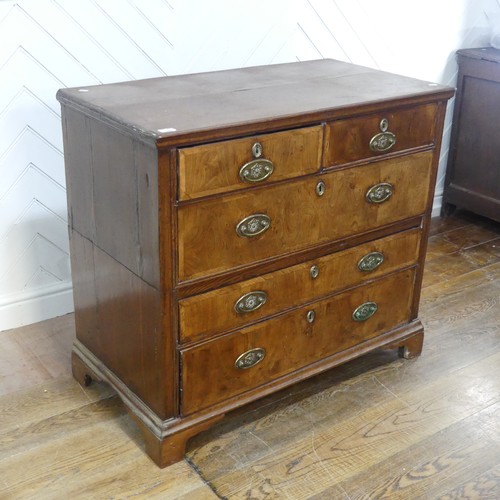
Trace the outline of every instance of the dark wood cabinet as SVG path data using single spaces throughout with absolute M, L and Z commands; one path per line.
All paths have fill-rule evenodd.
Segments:
M 500 222 L 500 51 L 493 48 L 477 48 L 457 51 L 459 68 L 458 81 L 448 165 L 446 175 L 443 202 L 443 212 L 449 211 L 456 207 L 460 207 Z
M 161 467 L 182 459 L 187 438 L 207 428 L 229 411 L 379 347 L 398 348 L 406 359 L 420 354 L 424 331 L 417 312 L 446 102 L 453 89 L 332 60 L 322 60 L 62 90 L 57 94 L 62 106 L 77 339 L 73 351 L 73 374 L 82 384 L 100 378 L 113 386 L 145 434 L 147 452 Z

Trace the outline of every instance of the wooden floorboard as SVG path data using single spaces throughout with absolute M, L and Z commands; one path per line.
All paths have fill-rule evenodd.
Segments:
M 408 361 L 400 359 L 395 351 L 379 350 L 233 412 L 212 429 L 190 440 L 186 460 L 160 471 L 145 454 L 142 438 L 118 399 L 106 385 L 97 383 L 83 389 L 70 376 L 69 352 L 75 335 L 72 315 L 0 333 L 0 498 L 114 498 L 209 499 L 214 498 L 367 499 L 500 499 L 500 225 L 468 213 L 458 213 L 450 217 L 432 221 L 420 311 L 426 334 L 422 357 Z

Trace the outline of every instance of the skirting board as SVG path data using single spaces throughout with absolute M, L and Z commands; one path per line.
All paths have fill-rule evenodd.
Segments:
M 6 330 L 38 322 L 55 317 L 64 315 L 74 310 L 72 287 L 71 281 L 45 287 L 0 297 L 0 332 Z
M 439 217 L 441 213 L 442 204 L 443 200 L 443 194 L 442 192 L 439 194 L 435 194 L 433 202 L 433 206 L 432 210 L 431 217 Z

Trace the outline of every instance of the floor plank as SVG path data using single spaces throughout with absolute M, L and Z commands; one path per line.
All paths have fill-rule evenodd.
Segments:
M 80 432 L 60 436 L 43 444 L 36 449 L 14 455 L 10 458 L 0 461 L 0 472 L 4 478 L 6 485 L 0 492 L 0 497 L 4 494 L 12 498 L 62 498 L 62 493 L 69 498 L 114 498 L 118 497 L 161 498 L 174 498 L 196 491 L 199 496 L 202 492 L 205 498 L 217 498 L 184 461 L 164 470 L 157 469 L 144 454 L 134 437 L 135 433 L 128 418 L 114 418 L 115 420 L 87 426 Z M 9 471 L 8 477 L 4 474 Z
M 203 467 L 203 474 L 215 487 L 222 496 L 232 498 L 247 498 L 251 491 L 270 487 L 284 498 L 307 498 L 377 465 L 381 459 L 390 457 L 421 441 L 441 432 L 465 418 L 500 402 L 500 352 L 488 358 L 418 389 L 410 385 L 397 392 L 387 389 L 386 397 L 375 405 L 369 400 L 351 416 L 339 417 L 332 406 L 336 403 L 335 399 L 328 403 L 331 409 L 328 416 L 294 433 L 294 439 L 282 445 L 280 433 L 276 431 L 267 444 L 273 451 L 221 476 L 213 475 L 209 461 Z M 233 432 L 235 441 L 243 429 L 237 428 Z M 344 488 L 349 498 L 352 493 Z
M 86 388 L 82 388 L 72 377 L 67 376 L 58 379 L 54 379 L 18 392 L 10 393 L 2 397 L 0 409 L 0 420 L 2 424 L 0 431 L 0 436 L 14 428 L 45 420 L 50 417 L 111 396 L 113 392 L 107 385 L 95 383 Z
M 419 498 L 439 498 L 452 485 L 460 485 L 465 475 L 480 475 L 490 471 L 491 464 L 495 464 L 498 458 L 498 437 L 500 433 L 500 404 L 495 404 L 417 443 L 363 471 L 342 484 L 343 489 L 349 492 L 349 496 L 352 500 L 388 498 L 398 499 Z M 318 498 L 328 498 L 329 489 L 316 496 Z M 374 489 L 373 477 L 377 478 L 377 485 Z

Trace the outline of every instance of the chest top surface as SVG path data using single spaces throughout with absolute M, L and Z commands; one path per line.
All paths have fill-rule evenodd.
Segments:
M 60 90 L 57 95 L 59 101 L 145 139 L 162 144 L 185 142 L 202 136 L 208 130 L 221 132 L 238 129 L 243 133 L 252 131 L 252 125 L 281 120 L 283 126 L 334 118 L 343 115 L 343 110 L 356 106 L 377 105 L 400 99 L 411 99 L 415 102 L 423 102 L 441 97 L 447 98 L 454 92 L 451 88 L 415 79 L 338 61 L 325 59 L 312 61 L 245 68 L 232 70 L 157 78 Z

